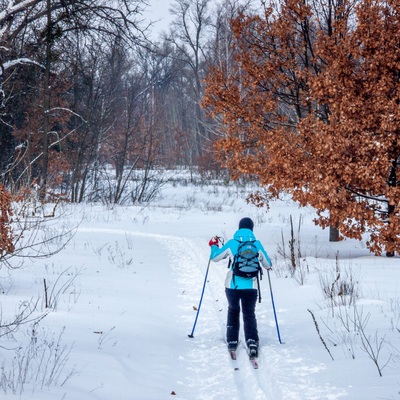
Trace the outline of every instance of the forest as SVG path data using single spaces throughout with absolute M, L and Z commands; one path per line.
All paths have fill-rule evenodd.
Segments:
M 0 109 L 1 230 L 2 252 L 12 252 L 12 203 L 29 198 L 39 202 L 101 202 L 107 204 L 132 204 L 150 201 L 164 181 L 162 170 L 177 168 L 199 171 L 204 178 L 251 179 L 258 183 L 260 189 L 248 197 L 255 205 L 268 207 L 268 200 L 289 193 L 301 206 L 312 205 L 318 212 L 317 224 L 329 230 L 333 241 L 346 237 L 359 239 L 369 233 L 368 248 L 375 253 L 391 255 L 400 250 L 398 165 L 399 155 L 400 2 L 396 0 L 283 0 L 278 2 L 261 0 L 175 0 L 171 7 L 172 20 L 169 32 L 165 32 L 155 41 L 149 39 L 152 26 L 141 17 L 147 3 L 142 0 L 11 0 L 2 0 L 0 4 Z
M 3 183 L 14 193 L 22 188 L 38 187 L 42 199 L 52 195 L 63 196 L 71 202 L 100 201 L 115 203 L 146 200 L 146 188 L 139 188 L 135 194 L 128 194 L 125 188 L 137 170 L 145 171 L 146 176 L 156 168 L 183 166 L 193 168 L 205 157 L 211 136 L 200 103 L 203 81 L 208 68 L 218 56 L 217 39 L 222 43 L 227 30 L 228 13 L 237 9 L 234 1 L 228 9 L 219 4 L 212 20 L 211 1 L 177 1 L 173 8 L 175 18 L 169 34 L 165 33 L 158 42 L 151 42 L 149 37 L 152 27 L 141 18 L 146 2 L 135 0 L 109 3 L 109 1 L 29 1 L 1 2 L 1 84 L 2 88 L 0 137 L 2 150 L 0 165 Z M 99 183 L 105 180 L 111 184 L 106 188 Z M 111 168 L 114 177 L 108 176 Z

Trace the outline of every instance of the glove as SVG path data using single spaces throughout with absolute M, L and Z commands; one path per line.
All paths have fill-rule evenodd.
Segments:
M 215 246 L 213 245 L 219 246 L 219 242 L 218 237 L 212 237 L 214 238 L 210 239 L 209 244 L 209 246 Z

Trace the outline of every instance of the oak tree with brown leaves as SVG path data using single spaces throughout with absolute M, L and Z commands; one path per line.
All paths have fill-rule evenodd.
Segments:
M 236 178 L 243 174 L 256 174 L 263 189 L 251 197 L 252 201 L 261 206 L 267 204 L 269 198 L 278 196 L 283 191 L 292 195 L 302 206 L 312 205 L 317 211 L 316 223 L 323 227 L 337 227 L 342 236 L 359 239 L 365 234 L 369 234 L 367 245 L 376 255 L 386 250 L 388 256 L 400 250 L 400 230 L 399 217 L 400 191 L 397 180 L 400 151 L 400 2 L 395 0 L 384 1 L 370 0 L 307 3 L 296 0 L 286 0 L 279 6 L 265 7 L 264 15 L 241 15 L 230 22 L 235 39 L 235 62 L 230 68 L 216 67 L 208 77 L 204 104 L 221 123 L 221 137 L 217 145 L 218 155 Z

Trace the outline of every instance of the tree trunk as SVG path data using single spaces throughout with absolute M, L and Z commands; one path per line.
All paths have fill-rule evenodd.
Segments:
M 397 178 L 396 171 L 397 163 L 396 158 L 392 163 L 392 165 L 389 176 L 388 181 L 388 186 L 391 187 L 395 187 L 397 184 Z M 387 207 L 388 215 L 388 224 L 390 224 L 390 219 L 395 210 L 395 206 L 393 201 L 392 201 L 388 203 L 388 209 Z M 386 252 L 386 256 L 388 257 L 392 257 L 396 254 L 391 250 L 387 250 Z
M 51 53 L 52 30 L 51 17 L 51 0 L 47 0 L 47 13 L 46 52 L 46 60 L 44 82 L 43 120 L 43 142 L 42 163 L 39 184 L 40 188 L 39 197 L 42 202 L 45 199 L 48 173 L 49 148 L 49 138 L 48 136 L 50 128 L 49 114 L 50 108 L 50 75 Z
M 388 207 L 388 223 L 390 223 L 390 218 L 392 213 L 393 215 L 395 208 L 394 204 L 390 204 L 389 202 Z M 388 257 L 392 257 L 396 254 L 394 253 L 396 252 L 387 250 L 386 252 L 386 256 Z
M 339 241 L 339 233 L 340 233 L 338 228 L 336 227 L 338 226 L 330 226 L 329 239 L 330 242 L 335 242 Z

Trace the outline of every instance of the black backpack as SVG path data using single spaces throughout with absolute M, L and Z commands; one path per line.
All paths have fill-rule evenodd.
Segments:
M 253 278 L 257 276 L 260 270 L 260 265 L 258 259 L 258 250 L 256 246 L 253 241 L 246 241 L 240 243 L 237 253 L 234 257 L 233 264 L 233 275 L 248 278 Z
M 257 281 L 259 296 L 259 302 L 261 302 L 261 298 L 260 285 L 259 280 L 262 279 L 262 269 L 259 262 L 258 257 L 258 250 L 255 244 L 255 241 L 247 241 L 243 242 L 240 242 L 237 252 L 234 257 L 232 266 L 233 280 L 237 276 L 247 278 L 253 278 L 257 277 Z

